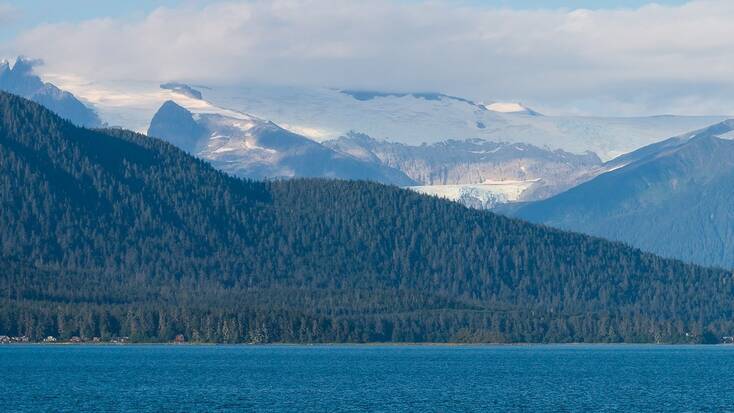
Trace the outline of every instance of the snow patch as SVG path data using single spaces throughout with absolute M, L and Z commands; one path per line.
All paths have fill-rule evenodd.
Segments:
M 528 108 L 518 103 L 494 102 L 496 103 L 486 104 L 484 106 L 485 108 L 491 111 L 502 113 L 508 113 L 529 112 Z

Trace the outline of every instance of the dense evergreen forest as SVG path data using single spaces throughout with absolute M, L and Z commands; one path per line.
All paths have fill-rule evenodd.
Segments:
M 34 103 L 0 92 L 0 335 L 112 338 L 126 336 L 135 341 L 169 341 L 181 333 L 190 341 L 223 342 L 688 342 L 734 334 L 734 286 L 731 272 L 694 266 L 644 253 L 617 243 L 525 223 L 392 187 L 365 182 L 317 180 L 258 182 L 232 178 L 163 141 L 122 130 L 89 130 L 75 127 Z

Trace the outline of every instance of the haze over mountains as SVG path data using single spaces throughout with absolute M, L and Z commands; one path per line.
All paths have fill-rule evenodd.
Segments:
M 700 342 L 705 334 L 720 337 L 734 331 L 734 286 L 731 272 L 700 267 L 658 257 L 616 243 L 530 224 L 389 186 L 365 182 L 326 180 L 249 181 L 231 177 L 164 141 L 122 130 L 91 130 L 75 127 L 35 103 L 0 91 L 0 333 L 32 337 L 128 337 L 135 341 L 170 341 L 179 332 L 195 342 L 535 342 Z

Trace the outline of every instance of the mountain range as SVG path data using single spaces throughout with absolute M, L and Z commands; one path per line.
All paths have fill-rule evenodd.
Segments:
M 529 144 L 541 148 L 558 149 L 577 154 L 593 152 L 606 161 L 664 138 L 704 127 L 725 120 L 726 116 L 678 116 L 616 117 L 560 116 L 541 115 L 533 109 L 517 103 L 495 102 L 486 104 L 465 98 L 438 93 L 357 92 L 338 89 L 249 85 L 206 88 L 204 97 L 214 105 L 252 114 L 272 121 L 287 129 L 318 141 L 336 139 L 351 132 L 363 133 L 377 139 L 413 145 L 438 143 L 450 139 L 478 138 L 489 141 Z
M 394 144 L 391 150 L 401 152 L 401 161 L 394 162 L 374 156 L 365 158 L 354 151 L 356 132 L 351 132 L 337 140 L 319 143 L 302 135 L 289 131 L 269 121 L 245 113 L 216 106 L 207 101 L 200 90 L 182 83 L 171 82 L 160 85 L 161 95 L 172 98 L 163 102 L 148 123 L 147 133 L 166 139 L 178 146 L 211 162 L 217 167 L 234 175 L 259 179 L 302 177 L 329 177 L 345 179 L 363 179 L 403 186 L 413 186 L 419 191 L 462 201 L 467 205 L 488 208 L 497 203 L 548 196 L 568 187 L 576 176 L 584 175 L 589 165 L 599 161 L 559 150 L 553 151 L 524 144 L 499 144 L 478 139 L 450 140 L 423 147 Z M 79 125 L 97 127 L 100 123 L 95 112 L 85 106 L 67 91 L 63 103 L 55 105 L 33 93 L 42 85 L 45 90 L 60 90 L 50 83 L 44 83 L 32 72 L 33 61 L 20 57 L 13 68 L 5 64 L 3 84 L 7 90 L 36 100 Z M 516 104 L 493 103 L 482 105 L 461 98 L 438 94 L 396 94 L 371 92 L 341 91 L 357 100 L 368 101 L 377 98 L 411 98 L 430 101 L 450 100 L 472 105 L 482 110 L 539 116 L 537 112 Z M 97 120 L 82 120 L 83 116 L 69 116 L 69 101 Z M 371 139 L 373 155 L 385 155 L 389 150 L 377 150 L 376 145 L 388 148 L 392 144 L 383 140 Z M 146 108 L 135 107 L 134 113 L 144 113 Z M 438 175 L 442 173 L 447 174 L 440 184 Z M 439 165 L 443 160 L 451 165 Z M 112 111 L 121 112 L 118 106 Z M 103 110 L 105 117 L 111 113 Z M 446 153 L 451 152 L 450 161 Z
M 617 243 L 522 222 L 391 186 L 361 181 L 317 180 L 252 181 L 232 177 L 162 140 L 119 129 L 91 130 L 74 126 L 33 102 L 5 93 L 0 94 L 0 334 L 38 337 L 129 337 L 134 341 L 170 341 L 177 333 L 197 342 L 406 342 L 429 341 L 498 342 L 697 342 L 706 334 L 718 338 L 734 331 L 734 287 L 731 272 L 700 267 L 658 257 Z
M 289 131 L 319 142 L 336 139 L 353 132 L 365 134 L 376 139 L 411 145 L 439 143 L 451 139 L 461 140 L 478 138 L 489 141 L 528 144 L 553 151 L 559 149 L 576 154 L 593 152 L 606 161 L 665 138 L 701 128 L 725 120 L 727 116 L 678 116 L 668 115 L 641 117 L 603 117 L 542 115 L 532 108 L 521 104 L 484 98 L 484 102 L 441 93 L 385 92 L 312 87 L 265 85 L 192 85 L 173 82 L 162 84 L 151 82 L 83 80 L 70 82 L 69 77 L 49 76 L 50 80 L 93 104 L 106 123 L 145 133 L 153 116 L 166 100 L 177 100 L 178 96 L 193 91 L 209 104 L 270 121 Z
M 496 102 L 479 103 L 464 98 L 437 93 L 407 93 L 284 87 L 197 87 L 171 81 L 156 88 L 156 93 L 124 84 L 119 94 L 110 98 L 114 105 L 100 99 L 94 103 L 106 119 L 122 120 L 124 125 L 146 125 L 149 135 L 161 137 L 232 175 L 257 179 L 312 177 L 366 180 L 412 188 L 419 192 L 457 201 L 474 208 L 490 208 L 536 222 L 622 241 L 652 252 L 705 265 L 733 267 L 731 217 L 728 211 L 730 122 L 717 117 L 582 118 L 545 116 L 521 104 Z M 33 61 L 19 58 L 13 68 L 7 63 L 0 64 L 0 87 L 37 101 L 79 125 L 100 126 L 96 113 L 69 94 L 33 75 Z M 640 147 L 666 131 L 679 131 L 675 138 Z M 714 126 L 680 134 L 683 128 L 715 120 Z M 615 158 L 609 156 L 628 148 L 636 149 Z M 426 134 L 419 145 L 416 130 Z M 263 119 L 243 109 L 270 116 Z M 356 130 L 376 132 L 376 138 Z M 462 138 L 445 139 L 455 132 Z M 539 146 L 518 139 L 543 143 Z M 105 96 L 97 91 L 88 96 Z M 601 157 L 589 149 L 598 149 Z
M 636 118 L 602 118 L 545 116 L 524 105 L 500 102 L 478 103 L 469 99 L 438 93 L 381 92 L 316 88 L 264 86 L 210 87 L 171 82 L 160 85 L 137 82 L 101 83 L 86 82 L 68 86 L 89 100 L 109 124 L 155 134 L 175 143 L 177 138 L 151 123 L 165 102 L 170 100 L 189 111 L 210 137 L 215 136 L 209 151 L 202 146 L 197 154 L 230 173 L 251 178 L 307 177 L 316 176 L 349 179 L 365 179 L 411 187 L 421 192 L 452 199 L 473 207 L 490 208 L 508 202 L 539 200 L 559 193 L 604 171 L 596 164 L 667 136 L 721 121 L 723 117 L 664 116 Z M 295 146 L 289 150 L 284 143 L 269 148 L 249 146 L 242 136 L 266 130 L 275 130 Z M 240 118 L 257 119 L 258 124 L 271 124 L 245 131 L 235 125 Z M 356 135 L 369 137 L 373 142 L 355 140 Z M 218 122 L 204 121 L 217 115 Z M 226 118 L 230 125 L 225 128 L 221 121 Z M 501 153 L 490 153 L 502 145 Z
M 496 143 L 479 139 L 451 140 L 429 145 L 414 146 L 373 139 L 366 135 L 352 132 L 336 140 L 317 142 L 289 131 L 271 122 L 243 113 L 217 107 L 202 99 L 201 94 L 178 85 L 164 85 L 166 89 L 177 92 L 174 100 L 165 101 L 151 120 L 147 135 L 164 139 L 189 152 L 212 163 L 216 167 L 233 175 L 257 179 L 305 177 L 327 177 L 343 179 L 360 179 L 401 186 L 410 186 L 421 192 L 446 197 L 474 207 L 489 208 L 500 202 L 541 199 L 565 190 L 600 166 L 602 161 L 593 153 L 577 155 L 560 150 L 553 151 L 524 144 Z M 463 196 L 455 196 L 445 191 L 452 189 Z
M 330 142 L 354 135 L 367 135 L 377 141 L 416 146 L 471 140 L 476 142 L 482 140 L 491 144 L 508 143 L 548 151 L 542 156 L 552 158 L 557 151 L 583 156 L 592 151 L 604 161 L 657 141 L 662 137 L 681 133 L 722 121 L 724 117 L 659 116 L 635 118 L 610 118 L 546 116 L 522 104 L 491 101 L 484 103 L 440 93 L 383 92 L 305 87 L 251 86 L 194 86 L 178 82 L 159 84 L 140 82 L 70 82 L 68 77 L 53 77 L 84 99 L 91 102 L 107 124 L 143 132 L 150 130 L 153 117 L 166 101 L 171 100 L 190 111 L 203 114 L 201 108 L 233 118 L 245 116 L 272 123 L 284 130 L 319 143 Z M 388 165 L 408 176 L 426 192 L 437 194 L 479 192 L 482 197 L 500 202 L 519 200 L 534 200 L 553 195 L 584 179 L 585 168 L 571 171 L 568 177 L 562 176 L 557 163 L 550 161 L 547 171 L 527 181 L 519 177 L 526 173 L 521 169 L 506 173 L 484 175 L 472 172 L 454 182 L 438 183 L 417 176 L 415 171 Z M 299 176 L 297 171 L 283 171 L 276 165 L 269 169 L 264 168 L 253 176 L 260 177 L 272 172 L 279 176 Z M 475 161 L 470 155 L 463 163 L 466 170 L 476 171 Z M 347 178 L 354 176 L 352 171 L 343 176 L 327 169 L 322 175 Z M 462 168 L 460 159 L 452 166 L 458 174 Z M 358 176 L 375 176 L 372 171 Z M 452 185 L 435 189 L 433 185 Z M 229 162 L 220 164 L 231 166 L 235 163 Z M 339 150 L 333 145 L 327 145 L 333 150 Z M 518 168 L 527 166 L 519 162 Z M 314 176 L 312 171 L 304 176 Z M 322 147 L 318 153 L 326 153 Z M 392 179 L 383 182 L 399 182 Z M 454 154 L 462 150 L 457 147 Z
M 734 268 L 734 139 L 734 120 L 728 120 L 709 127 L 647 146 L 609 162 L 604 167 L 608 171 L 587 182 L 546 200 L 523 205 L 511 212 L 514 216 L 560 228 L 572 230 L 621 241 L 658 254 L 701 264 Z

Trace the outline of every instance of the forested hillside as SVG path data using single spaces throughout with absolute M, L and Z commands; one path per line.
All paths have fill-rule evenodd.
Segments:
M 362 342 L 366 341 L 573 342 L 662 341 L 677 342 L 697 340 L 707 331 L 721 337 L 734 332 L 734 294 L 731 272 L 707 269 L 660 258 L 619 244 L 541 227 L 388 186 L 356 181 L 302 180 L 259 182 L 231 178 L 163 141 L 120 130 L 93 131 L 72 126 L 35 103 L 0 92 L 0 335 L 111 337 L 127 336 L 136 341 L 169 341 L 178 333 L 195 342 Z

